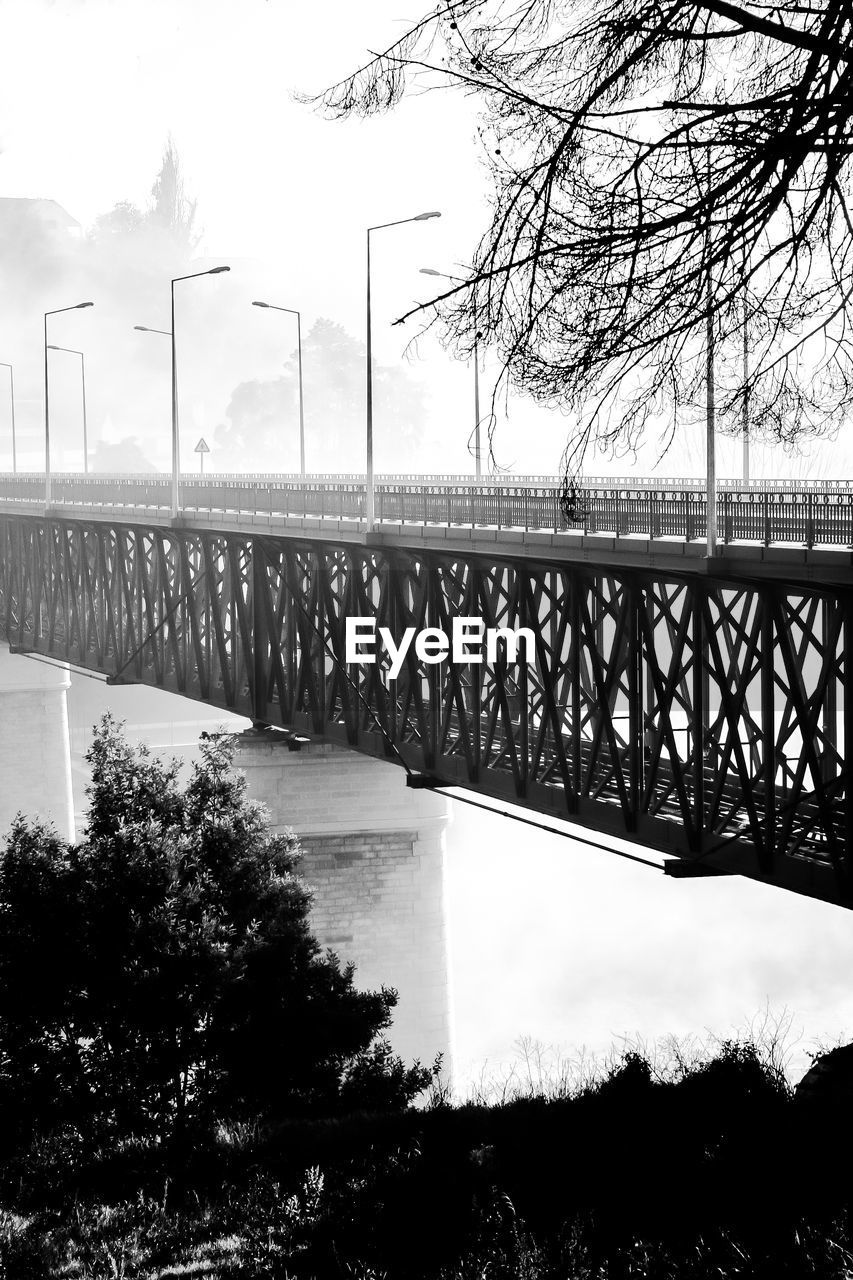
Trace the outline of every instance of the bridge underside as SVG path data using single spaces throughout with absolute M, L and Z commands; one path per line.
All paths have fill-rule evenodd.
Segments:
M 153 685 L 270 723 L 326 736 L 432 777 L 663 850 L 696 869 L 735 872 L 850 907 L 853 819 L 844 743 L 853 740 L 853 698 L 847 689 L 853 661 L 853 589 L 690 573 L 664 572 L 473 554 L 72 519 L 0 515 L 0 621 L 10 644 L 120 678 Z M 345 664 L 345 618 L 374 616 L 398 641 L 406 627 L 450 629 L 456 615 L 480 616 L 488 627 L 531 627 L 537 642 L 526 663 L 508 662 L 504 652 L 483 663 L 423 665 L 411 650 L 395 683 L 385 654 L 373 665 Z

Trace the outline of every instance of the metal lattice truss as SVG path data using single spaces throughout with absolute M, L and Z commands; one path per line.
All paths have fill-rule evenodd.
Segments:
M 694 870 L 733 871 L 850 906 L 853 823 L 844 742 L 853 739 L 853 697 L 847 692 L 853 659 L 853 590 L 743 580 L 466 554 L 64 519 L 0 515 L 0 618 L 10 644 L 128 680 L 147 683 L 273 724 L 325 735 L 449 784 L 465 786 L 676 854 Z M 492 661 L 425 665 L 411 648 L 396 681 L 389 680 L 390 656 L 380 648 L 374 665 L 345 664 L 346 617 L 373 617 L 399 641 L 406 627 L 438 627 L 450 635 L 453 617 L 481 617 L 488 627 L 530 627 L 536 641 L 526 660 L 510 661 L 502 644 Z

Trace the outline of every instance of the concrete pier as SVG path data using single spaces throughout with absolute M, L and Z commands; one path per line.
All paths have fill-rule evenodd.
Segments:
M 445 1074 L 449 1075 L 452 1047 L 447 935 L 444 899 L 444 859 L 448 804 L 444 798 L 428 791 L 407 789 L 404 770 L 329 743 L 312 741 L 295 752 L 263 735 L 240 735 L 235 765 L 246 773 L 249 795 L 267 805 L 275 829 L 294 828 L 304 850 L 303 875 L 316 892 L 311 923 L 320 942 L 357 966 L 356 983 L 363 990 L 386 985 L 396 988 L 400 997 L 388 1038 L 403 1059 L 431 1063 L 439 1051 L 444 1055 Z
M 0 648 L 0 839 L 5 837 L 17 813 L 51 822 L 64 839 L 74 840 L 74 827 L 67 697 L 70 680 L 66 670 L 32 658 L 10 654 L 7 645 Z

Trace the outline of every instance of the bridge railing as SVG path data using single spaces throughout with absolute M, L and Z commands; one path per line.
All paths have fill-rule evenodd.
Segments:
M 377 485 L 480 488 L 510 487 L 560 487 L 561 477 L 551 474 L 519 474 L 501 473 L 484 475 L 479 481 L 472 475 L 444 473 L 375 473 Z M 225 484 L 256 486 L 260 485 L 343 484 L 364 485 L 364 473 L 312 472 L 303 477 L 298 473 L 247 473 L 209 472 L 203 475 L 194 472 L 184 474 L 180 483 L 215 489 Z M 816 479 L 783 479 L 760 477 L 745 482 L 741 479 L 718 478 L 717 487 L 720 492 L 853 492 L 853 479 L 836 478 Z M 584 490 L 674 491 L 705 492 L 705 479 L 698 477 L 585 476 L 578 482 Z M 172 475 L 165 473 L 87 473 L 53 471 L 52 482 L 84 483 L 100 486 L 135 483 L 169 489 Z M 0 484 L 15 480 L 40 493 L 45 485 L 43 472 L 0 473 Z
M 417 483 L 395 479 L 376 486 L 375 511 L 379 523 L 480 527 L 529 531 L 574 532 L 691 540 L 705 537 L 705 496 L 702 489 L 584 484 L 579 493 L 573 520 L 567 519 L 560 505 L 561 488 L 556 484 Z M 720 541 L 853 546 L 853 486 L 847 481 L 820 488 L 720 489 L 716 508 Z M 365 486 L 362 478 L 329 480 L 276 478 L 185 476 L 181 484 L 181 504 L 186 513 L 266 516 L 270 521 L 286 517 L 360 522 L 365 515 Z M 52 498 L 54 506 L 170 511 L 171 487 L 169 476 L 97 476 L 57 475 L 52 478 Z M 0 476 L 0 503 L 37 510 L 44 505 L 43 475 Z

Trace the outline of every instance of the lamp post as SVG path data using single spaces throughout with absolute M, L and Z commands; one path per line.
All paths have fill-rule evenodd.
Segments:
M 48 349 L 62 351 L 80 356 L 81 362 L 82 404 L 83 422 L 84 475 L 88 475 L 88 450 L 87 427 L 87 414 L 86 393 L 84 352 L 77 350 L 55 345 L 50 343 Z
M 744 386 L 742 412 L 743 444 L 742 450 L 743 464 L 743 483 L 748 486 L 750 479 L 750 419 L 749 386 L 749 352 L 748 329 L 748 310 L 747 301 L 745 296 L 743 308 L 742 372 Z
M 714 291 L 712 271 L 713 261 L 713 219 L 711 155 L 710 150 L 706 153 L 707 213 L 707 225 L 705 229 L 707 264 L 705 285 L 707 310 L 706 317 L 706 550 L 709 559 L 716 555 L 718 530 L 716 505 L 717 493 L 715 438 L 716 405 L 715 400 L 715 362 Z
M 230 266 L 221 266 L 171 279 L 171 371 L 172 393 L 172 490 L 171 513 L 173 519 L 177 519 L 180 508 L 180 494 L 179 471 L 180 464 L 177 387 L 175 317 L 175 284 L 182 281 L 230 271 Z
M 374 497 L 373 445 L 373 403 L 371 285 L 370 267 L 371 263 L 370 244 L 370 236 L 372 232 L 395 226 L 432 219 L 442 215 L 437 210 L 419 214 L 409 218 L 397 220 L 367 228 L 367 255 L 366 326 L 367 330 L 366 355 L 366 532 L 371 533 L 374 527 L 375 502 Z
M 297 310 L 260 301 L 255 301 L 251 305 L 265 309 L 272 309 L 294 315 L 296 316 L 297 328 L 298 376 L 299 402 L 299 433 L 300 455 L 300 475 L 303 481 L 305 477 L 305 449 L 304 416 L 303 376 L 301 330 L 301 313 Z
M 706 549 L 708 558 L 715 557 L 717 544 L 716 483 L 715 432 L 715 344 L 714 321 L 712 309 L 713 298 L 710 271 L 707 286 L 706 349 Z
M 13 474 L 17 472 L 16 457 L 16 436 L 15 413 L 14 383 L 13 378 L 13 367 L 11 363 L 5 362 L 0 362 L 0 366 L 9 368 L 11 409 L 11 426 L 12 446 Z
M 474 407 L 475 477 L 479 481 L 482 475 L 481 468 L 480 411 L 479 388 L 479 346 L 480 332 L 475 332 L 473 348 L 474 376 Z M 435 277 L 445 278 L 454 282 L 465 283 L 463 278 L 429 268 L 421 268 L 420 273 Z
M 48 364 L 48 317 L 76 309 L 83 309 L 93 306 L 93 302 L 84 302 L 79 304 L 53 310 L 44 313 L 44 392 L 45 414 L 45 504 L 48 509 L 51 502 L 50 436 L 49 425 L 49 387 Z
M 171 331 L 168 331 L 141 325 L 135 325 L 133 330 L 149 333 L 153 333 L 162 335 L 172 337 Z

